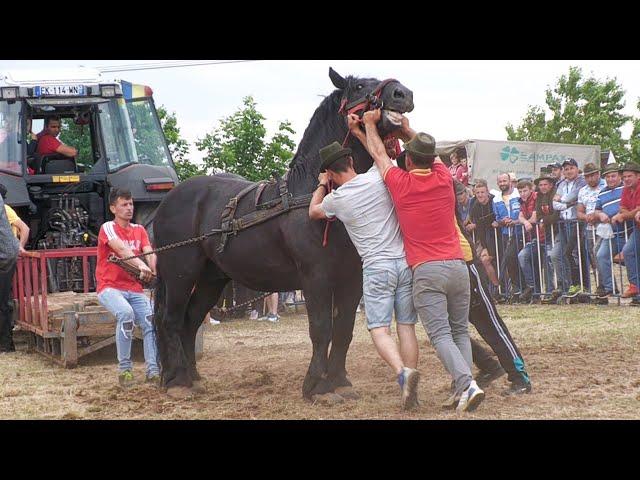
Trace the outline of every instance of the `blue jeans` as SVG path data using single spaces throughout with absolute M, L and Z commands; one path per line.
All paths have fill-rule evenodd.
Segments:
M 539 278 L 538 257 L 538 243 L 537 239 L 527 243 L 523 249 L 518 254 L 518 260 L 525 279 L 526 286 L 533 288 L 534 291 L 541 292 L 542 288 Z M 545 273 L 546 285 L 546 292 L 549 293 L 553 288 L 553 274 L 549 264 L 550 262 L 546 252 L 545 245 L 540 245 L 540 252 L 542 268 Z M 548 262 L 546 266 L 544 262 Z
M 143 333 L 143 345 L 147 376 L 160 374 L 157 359 L 157 351 L 155 330 L 151 321 L 152 315 L 151 303 L 145 294 L 111 288 L 105 288 L 98 296 L 99 302 L 117 318 L 116 332 L 116 346 L 120 372 L 132 369 L 131 352 L 134 324 L 140 327 Z
M 629 281 L 632 285 L 638 286 L 638 262 L 640 262 L 640 256 L 638 253 L 638 246 L 636 240 L 638 229 L 634 228 L 632 232 L 622 250 L 623 252 L 625 265 L 627 269 L 627 273 Z
M 600 281 L 607 293 L 613 293 L 614 289 L 613 284 L 612 265 L 611 258 L 620 252 L 625 244 L 624 235 L 620 236 L 615 236 L 610 239 L 602 239 L 600 246 L 597 252 L 597 260 L 598 270 L 600 277 Z
M 375 261 L 363 269 L 363 292 L 368 330 L 390 326 L 394 310 L 397 324 L 414 324 L 418 321 L 413 302 L 413 277 L 412 272 L 405 259 L 397 259 L 381 260 Z

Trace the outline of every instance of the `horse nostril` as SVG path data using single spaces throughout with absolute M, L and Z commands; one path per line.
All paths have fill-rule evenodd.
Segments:
M 399 89 L 395 89 L 393 94 L 394 98 L 403 98 L 405 97 L 405 93 L 401 90 Z

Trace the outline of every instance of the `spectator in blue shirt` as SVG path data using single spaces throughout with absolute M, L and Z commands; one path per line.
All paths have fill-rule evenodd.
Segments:
M 614 288 L 612 266 L 613 257 L 622 251 L 626 241 L 625 230 L 627 228 L 627 235 L 631 235 L 632 221 L 627 221 L 624 225 L 618 224 L 613 228 L 610 219 L 620 211 L 620 201 L 624 187 L 621 176 L 619 164 L 609 164 L 602 171 L 606 184 L 599 194 L 596 202 L 595 211 L 600 224 L 596 232 L 602 240 L 597 253 L 597 261 L 598 271 L 604 291 L 597 291 L 599 298 L 604 298 L 615 293 L 620 293 L 619 288 Z
M 494 228 L 501 227 L 502 239 L 498 241 L 499 269 L 499 277 L 504 278 L 506 269 L 511 285 L 511 294 L 520 293 L 522 284 L 520 280 L 517 260 L 518 238 L 521 234 L 521 228 L 519 224 L 520 204 L 518 191 L 512 185 L 509 173 L 500 173 L 497 178 L 497 183 L 500 191 L 496 193 L 493 199 L 493 209 L 496 219 L 493 224 Z
M 577 264 L 578 254 L 577 248 L 578 242 L 578 237 L 576 225 L 577 216 L 576 207 L 579 190 L 586 185 L 585 179 L 579 172 L 577 161 L 572 158 L 568 158 L 562 163 L 564 177 L 557 185 L 553 203 L 554 210 L 559 212 L 560 216 L 559 233 L 559 240 L 552 249 L 551 256 L 557 276 L 563 292 L 571 296 L 576 295 L 582 290 L 580 272 Z

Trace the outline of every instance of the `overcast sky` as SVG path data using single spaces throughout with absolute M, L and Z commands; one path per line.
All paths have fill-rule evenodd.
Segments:
M 176 113 L 182 136 L 191 143 L 213 130 L 221 118 L 231 115 L 241 106 L 243 97 L 251 94 L 257 103 L 257 109 L 266 117 L 269 134 L 273 134 L 280 120 L 290 120 L 296 133 L 294 140 L 298 143 L 314 111 L 324 97 L 335 89 L 327 76 L 330 65 L 342 75 L 397 79 L 414 92 L 415 110 L 408 115 L 414 129 L 429 132 L 438 140 L 457 140 L 467 138 L 506 140 L 506 123 L 518 124 L 530 105 L 544 105 L 544 89 L 555 84 L 560 75 L 567 74 L 570 66 L 580 66 L 586 75 L 592 75 L 601 80 L 615 77 L 627 92 L 625 113 L 638 116 L 635 106 L 640 96 L 640 61 L 487 61 L 471 60 L 430 61 L 278 60 L 263 60 L 251 62 L 111 73 L 104 73 L 104 78 L 119 78 L 148 85 L 153 89 L 155 102 Z M 0 72 L 9 69 L 90 66 L 107 66 L 159 62 L 139 60 L 0 61 Z M 192 159 L 199 159 L 203 155 L 192 145 Z M 622 130 L 624 138 L 630 137 L 631 129 L 630 124 Z

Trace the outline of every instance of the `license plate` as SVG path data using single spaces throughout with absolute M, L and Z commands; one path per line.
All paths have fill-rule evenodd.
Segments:
M 45 96 L 80 96 L 85 95 L 85 89 L 84 85 L 57 85 L 55 86 L 36 86 L 34 93 L 36 97 Z
M 53 177 L 52 175 L 52 182 L 57 183 L 75 183 L 80 181 L 80 177 L 77 175 L 72 175 L 58 176 L 54 175 Z

